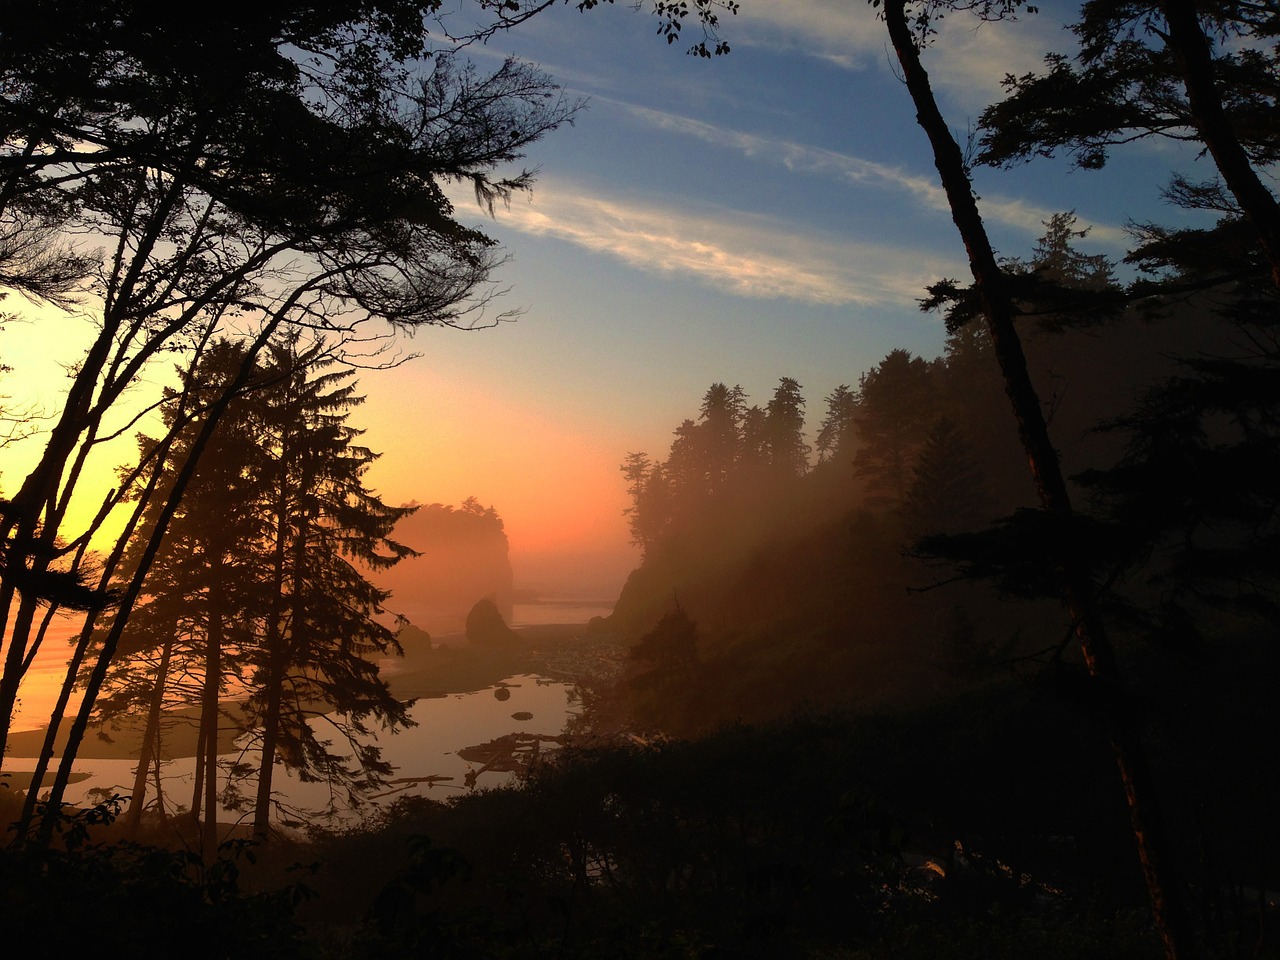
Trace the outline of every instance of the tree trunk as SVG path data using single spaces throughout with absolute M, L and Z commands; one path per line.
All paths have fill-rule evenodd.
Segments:
M 96 664 L 86 684 L 83 702 L 69 732 L 68 741 L 51 794 L 51 804 L 60 804 L 70 777 L 72 766 L 88 725 L 90 714 L 125 626 L 180 501 L 196 469 L 200 457 L 225 410 L 250 377 L 258 354 L 272 336 L 285 314 L 305 291 L 300 288 L 263 327 L 247 351 L 237 376 L 209 410 L 188 457 L 179 470 L 173 486 L 118 606 L 112 625 L 105 638 Z M 39 838 L 46 844 L 52 837 L 53 823 L 47 817 Z
M 197 741 L 194 756 L 194 770 L 190 816 L 193 827 L 199 824 L 203 807 L 202 802 L 203 797 L 205 742 L 205 730 L 202 725 L 197 727 Z
M 0 586 L 0 636 L 4 636 L 17 587 L 14 570 L 30 563 L 33 570 L 47 569 L 56 529 L 41 529 L 40 516 L 47 506 L 55 503 L 63 475 L 81 437 L 102 414 L 93 410 L 93 395 L 100 375 L 108 362 L 120 322 L 109 310 L 104 312 L 103 326 L 75 376 L 59 419 L 51 431 L 43 454 L 11 501 L 0 524 L 0 538 L 7 541 L 4 557 L 3 582 Z M 0 761 L 2 765 L 30 632 L 30 615 L 25 612 L 28 605 L 34 606 L 37 598 L 22 593 L 0 681 Z
M 1115 656 L 1095 602 L 1095 593 L 1074 527 L 1074 514 L 1056 451 L 1052 446 L 1037 393 L 1031 381 L 1014 320 L 1014 309 L 985 229 L 960 150 L 938 108 L 906 18 L 903 0 L 885 0 L 883 10 L 892 42 L 917 113 L 917 121 L 929 139 L 954 220 L 968 253 L 975 288 L 988 321 L 991 339 L 1042 507 L 1057 519 L 1059 567 L 1062 595 L 1100 702 L 1108 705 L 1106 720 L 1115 757 L 1128 804 L 1132 827 L 1156 922 L 1169 960 L 1185 960 L 1193 955 L 1190 921 L 1177 885 L 1171 882 L 1167 848 L 1137 726 L 1127 706 Z
M 174 643 L 172 635 L 166 639 L 157 672 L 150 702 L 146 726 L 140 744 L 138 761 L 130 803 L 123 824 L 127 836 L 136 836 L 140 823 L 145 800 L 147 776 L 153 757 L 158 781 L 160 757 L 160 726 L 169 665 Z
M 1273 283 L 1280 289 L 1280 206 L 1255 171 L 1227 116 L 1214 83 L 1214 70 L 1210 44 L 1200 24 L 1194 4 L 1188 0 L 1164 0 L 1160 5 L 1168 26 L 1167 44 L 1180 62 L 1189 104 L 1200 137 L 1213 158 L 1228 188 L 1257 232 L 1260 244 L 1271 267 Z
M 270 806 L 273 774 L 280 729 L 283 676 L 278 664 L 279 651 L 271 651 L 272 664 L 268 671 L 267 698 L 262 718 L 262 737 L 261 758 L 255 804 L 254 837 L 259 840 L 265 840 L 269 835 Z
M 205 678 L 202 695 L 201 726 L 204 732 L 204 756 L 197 759 L 204 765 L 204 817 L 201 834 L 201 847 L 203 863 L 209 864 L 215 860 L 218 846 L 217 821 L 218 808 L 217 769 L 220 711 L 219 697 L 222 676 L 223 608 L 225 599 L 220 578 L 215 576 L 208 595 L 209 606 L 205 666 Z

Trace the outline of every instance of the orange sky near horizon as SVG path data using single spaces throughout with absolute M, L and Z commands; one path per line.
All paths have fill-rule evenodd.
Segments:
M 547 411 L 536 399 L 497 395 L 490 386 L 450 370 L 438 369 L 421 357 L 397 369 L 364 374 L 360 384 L 367 401 L 351 417 L 366 429 L 365 443 L 383 455 L 369 472 L 369 483 L 388 503 L 439 502 L 456 505 L 471 495 L 503 517 L 510 544 L 516 587 L 589 596 L 615 596 L 626 574 L 640 562 L 622 513 L 629 503 L 620 469 L 628 441 L 569 411 Z
M 432 348 L 434 363 L 421 356 L 390 370 L 359 371 L 358 393 L 367 399 L 351 411 L 349 423 L 366 431 L 361 441 L 382 456 L 370 469 L 366 482 L 388 503 L 437 502 L 456 505 L 471 495 L 496 510 L 505 522 L 517 587 L 554 595 L 612 599 L 640 558 L 628 541 L 625 485 L 619 467 L 629 443 L 599 420 L 546 406 L 546 398 L 499 395 L 480 373 L 466 370 L 466 354 L 493 344 L 473 337 L 501 337 L 501 329 L 477 335 L 435 330 L 405 345 L 406 349 Z M 2 305 L 19 318 L 7 321 L 0 345 L 0 361 L 13 369 L 0 378 L 0 396 L 8 409 L 31 409 L 49 419 L 58 411 L 67 380 L 64 367 L 76 361 L 93 329 L 88 321 L 44 308 L 37 309 L 16 298 Z M 114 480 L 114 467 L 133 454 L 133 440 L 120 439 L 96 455 L 72 510 L 70 534 L 80 533 Z M 0 489 L 11 495 L 44 448 L 41 434 L 0 447 Z M 167 367 L 156 367 L 152 376 L 135 390 L 138 405 L 157 394 Z M 469 340 L 459 354 L 446 338 Z

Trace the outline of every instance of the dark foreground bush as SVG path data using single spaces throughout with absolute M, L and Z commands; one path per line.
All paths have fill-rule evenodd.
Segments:
M 42 956 L 103 955 L 141 960 L 180 957 L 202 960 L 303 957 L 301 930 L 292 913 L 306 889 L 299 884 L 268 894 L 247 894 L 240 889 L 241 863 L 253 860 L 253 848 L 244 841 L 224 845 L 215 863 L 204 865 L 195 854 L 130 843 L 107 843 L 94 839 L 119 811 L 114 804 L 106 804 L 62 818 L 57 843 L 50 848 L 15 840 L 0 851 L 0 907 L 3 911 L 6 936 L 12 945 L 37 944 Z

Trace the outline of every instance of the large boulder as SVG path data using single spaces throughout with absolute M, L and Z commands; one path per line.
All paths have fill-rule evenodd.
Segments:
M 405 623 L 396 631 L 396 637 L 406 654 L 428 652 L 432 651 L 432 638 L 428 632 L 411 623 Z
M 494 601 L 487 598 L 479 601 L 472 608 L 466 619 L 466 633 L 469 643 L 479 646 L 508 646 L 521 643 L 521 638 L 507 625 Z

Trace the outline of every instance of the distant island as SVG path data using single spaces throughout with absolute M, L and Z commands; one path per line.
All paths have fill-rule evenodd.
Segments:
M 510 620 L 515 596 L 508 541 L 502 520 L 493 506 L 484 506 L 473 496 L 457 507 L 440 503 L 405 505 L 417 508 L 396 526 L 396 538 L 419 555 L 405 558 L 394 567 L 377 575 L 379 585 L 393 592 L 388 609 L 407 618 L 413 625 L 430 633 L 463 633 L 468 612 L 482 599 L 490 600 L 506 620 Z

